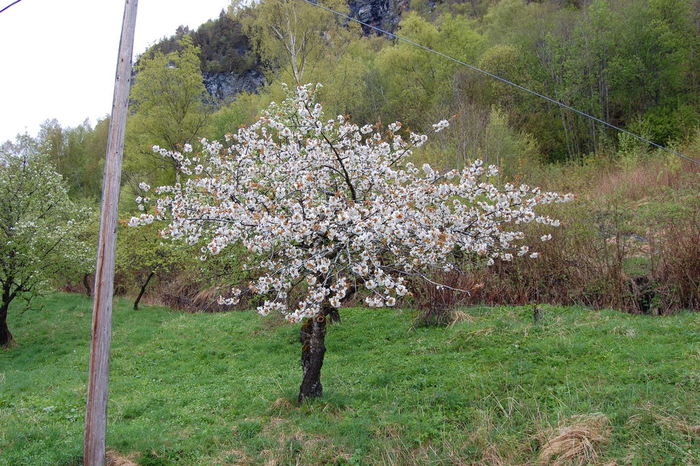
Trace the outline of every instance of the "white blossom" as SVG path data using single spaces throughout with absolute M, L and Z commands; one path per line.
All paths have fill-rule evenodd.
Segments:
M 157 197 L 145 213 L 131 219 L 129 225 L 148 224 L 156 218 L 170 221 L 162 236 L 200 246 L 204 259 L 238 243 L 262 259 L 258 267 L 264 273 L 251 284 L 251 290 L 265 297 L 259 313 L 279 312 L 292 321 L 316 315 L 325 303 L 337 307 L 357 289 L 366 294 L 365 303 L 372 307 L 395 306 L 399 297 L 408 295 L 407 277 L 421 277 L 433 270 L 453 270 L 451 259 L 455 250 L 481 257 L 487 264 L 529 254 L 524 235 L 516 226 L 534 222 L 555 227 L 558 221 L 535 211 L 541 205 L 567 201 L 571 198 L 524 185 L 496 186 L 488 181 L 498 170 L 478 160 L 459 170 L 440 172 L 426 164 L 419 169 L 409 162 L 413 148 L 424 144 L 428 137 L 410 133 L 408 142 L 402 138 L 400 122 L 388 125 L 388 135 L 370 126 L 359 126 L 341 117 L 323 121 L 320 107 L 314 100 L 314 87 L 300 86 L 295 95 L 278 104 L 272 104 L 257 122 L 226 137 L 226 143 L 202 140 L 198 148 L 178 153 L 154 147 L 154 152 L 178 162 L 180 183 L 156 188 Z M 239 291 L 218 300 L 223 306 L 238 303 Z M 444 120 L 433 126 L 437 132 L 449 124 Z M 291 293 L 293 287 L 303 284 L 301 293 Z M 301 295 L 297 302 L 290 302 L 288 297 Z
M 449 124 L 448 120 L 441 120 L 441 121 L 437 123 L 432 125 L 433 128 L 435 133 L 437 133 L 441 131 L 449 126 Z

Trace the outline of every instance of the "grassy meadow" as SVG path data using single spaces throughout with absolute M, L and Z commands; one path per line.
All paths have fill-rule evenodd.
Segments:
M 530 307 L 467 308 L 449 328 L 412 328 L 415 311 L 351 309 L 342 310 L 343 322 L 329 328 L 323 376 L 325 396 L 320 400 L 298 406 L 295 401 L 300 380 L 298 326 L 248 312 L 185 314 L 151 306 L 133 312 L 128 301 L 118 300 L 115 304 L 107 447 L 113 464 L 165 465 L 282 464 L 556 464 L 568 460 L 597 464 L 700 464 L 700 313 L 656 317 L 572 308 L 542 306 L 542 318 L 535 324 Z M 18 344 L 0 355 L 0 465 L 80 465 L 89 339 L 91 301 L 80 295 L 55 294 L 38 301 L 42 310 L 11 311 L 9 322 Z

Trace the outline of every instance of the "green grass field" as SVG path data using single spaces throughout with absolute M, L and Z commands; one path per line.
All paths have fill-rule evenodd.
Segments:
M 553 440 L 560 434 L 582 448 L 575 457 L 601 464 L 700 464 L 700 313 L 653 317 L 545 306 L 542 321 L 534 325 L 529 308 L 467 308 L 462 321 L 448 328 L 411 328 L 414 312 L 397 310 L 343 310 L 343 323 L 329 328 L 323 377 L 325 398 L 298 407 L 295 402 L 300 380 L 298 326 L 248 312 L 217 314 L 183 314 L 156 307 L 132 311 L 129 302 L 119 300 L 115 306 L 108 434 L 108 448 L 114 456 L 141 464 L 527 464 L 562 459 Z M 90 323 L 91 301 L 78 295 L 55 294 L 39 302 L 44 310 L 10 313 L 10 325 L 19 345 L 0 353 L 0 465 L 65 465 L 80 464 Z

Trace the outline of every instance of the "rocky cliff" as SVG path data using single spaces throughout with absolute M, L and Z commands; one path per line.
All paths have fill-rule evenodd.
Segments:
M 207 72 L 203 72 L 204 84 L 214 103 L 218 104 L 229 102 L 234 99 L 237 94 L 244 92 L 256 92 L 265 82 L 264 75 L 257 69 L 253 68 L 242 73 L 228 72 L 217 73 Z
M 396 29 L 400 21 L 401 13 L 409 7 L 409 0 L 348 0 L 351 16 L 367 24 L 392 32 Z M 362 26 L 366 35 L 375 32 L 369 28 Z

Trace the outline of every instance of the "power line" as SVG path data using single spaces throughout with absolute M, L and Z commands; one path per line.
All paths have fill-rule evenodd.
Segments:
M 21 2 L 23 0 L 15 0 L 15 1 L 5 7 L 0 10 L 0 13 L 2 13 L 14 5 Z
M 616 130 L 626 134 L 638 140 L 646 143 L 696 164 L 700 165 L 699 161 L 679 152 L 675 151 L 606 121 L 545 95 L 463 61 L 404 37 L 364 22 L 343 13 L 310 0 L 303 0 L 304 2 L 327 11 L 345 19 L 352 21 L 393 38 L 407 43 L 413 46 L 442 57 L 466 67 L 472 70 L 485 75 L 535 96 L 539 97 L 562 108 L 564 108 Z

